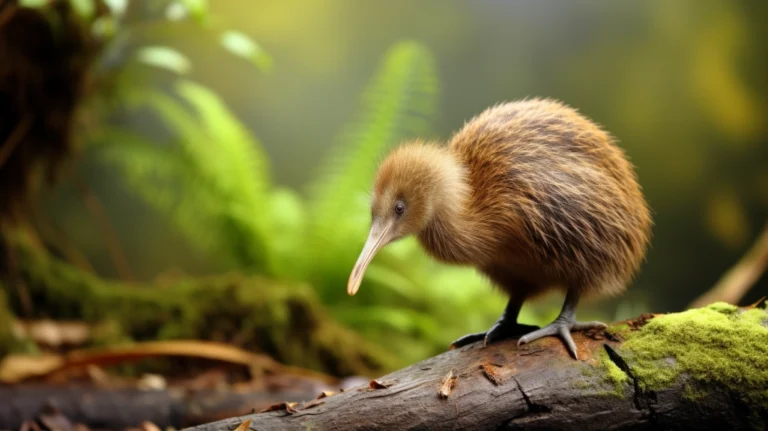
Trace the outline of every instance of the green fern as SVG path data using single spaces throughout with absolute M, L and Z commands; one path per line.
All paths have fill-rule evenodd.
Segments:
M 133 190 L 137 192 L 151 205 L 170 216 L 176 226 L 194 243 L 213 256 L 220 256 L 236 267 L 269 272 L 266 255 L 267 233 L 271 221 L 268 207 L 270 202 L 268 161 L 260 144 L 234 116 L 214 93 L 202 86 L 188 81 L 180 81 L 176 87 L 177 92 L 193 111 L 184 108 L 181 103 L 164 94 L 152 94 L 145 102 L 170 128 L 177 136 L 173 146 L 166 148 L 125 133 L 114 140 L 116 144 L 103 149 L 103 156 L 121 167 Z
M 301 196 L 293 190 L 279 188 L 271 191 L 269 204 L 270 212 L 269 234 L 267 238 L 268 249 L 267 254 L 267 261 L 270 274 L 283 280 L 303 281 L 307 280 L 309 266 L 307 261 L 306 245 L 307 218 L 305 204 Z
M 309 205 L 312 241 L 313 280 L 319 288 L 326 287 L 339 289 L 364 241 L 369 221 L 368 191 L 378 162 L 386 150 L 408 137 L 425 136 L 436 109 L 438 88 L 433 59 L 429 50 L 415 42 L 407 41 L 396 44 L 389 50 L 377 74 L 364 92 L 360 117 L 345 128 L 311 188 Z
M 107 162 L 119 167 L 126 182 L 131 186 L 130 190 L 136 193 L 150 205 L 166 213 L 178 229 L 185 233 L 199 231 L 199 226 L 213 225 L 213 218 L 205 218 L 206 214 L 195 213 L 195 208 L 203 201 L 209 201 L 213 199 L 211 191 L 192 171 L 178 152 L 169 146 L 159 145 L 142 137 L 123 130 L 103 130 L 100 141 L 115 143 L 111 145 L 101 145 L 100 156 Z M 216 230 L 206 229 L 195 235 L 187 235 L 190 241 L 207 252 L 219 252 L 221 247 Z M 184 189 L 194 190 L 194 193 L 183 193 Z

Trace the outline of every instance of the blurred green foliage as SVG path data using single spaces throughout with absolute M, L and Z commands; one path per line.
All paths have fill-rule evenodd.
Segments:
M 452 340 L 479 322 L 491 324 L 501 300 L 491 292 L 486 282 L 467 270 L 454 270 L 431 263 L 412 238 L 386 248 L 372 264 L 362 293 L 353 300 L 346 299 L 346 278 L 366 236 L 370 221 L 368 192 L 380 156 L 403 139 L 428 134 L 438 95 L 438 84 L 431 53 L 422 45 L 408 40 L 392 46 L 363 95 L 359 115 L 340 133 L 338 142 L 304 195 L 271 185 L 269 162 L 259 142 L 211 90 L 184 78 L 174 85 L 179 101 L 163 93 L 149 92 L 141 105 L 149 107 L 174 134 L 170 142 L 157 142 L 126 129 L 103 129 L 96 143 L 104 160 L 118 167 L 133 191 L 172 220 L 172 225 L 209 257 L 220 261 L 227 268 L 264 274 L 280 279 L 305 281 L 312 285 L 336 317 L 375 340 L 386 340 L 403 348 L 402 358 L 409 362 L 445 348 Z M 456 319 L 453 311 L 459 308 L 468 310 L 463 319 Z
M 93 31 L 107 42 L 99 71 L 115 98 L 96 100 L 89 111 L 110 126 L 94 132 L 83 172 L 109 208 L 126 249 L 145 278 L 172 264 L 200 272 L 237 269 L 310 282 L 335 315 L 373 339 L 384 338 L 410 359 L 440 350 L 463 332 L 486 329 L 502 310 L 505 299 L 470 269 L 440 266 L 426 258 L 412 238 L 389 246 L 374 260 L 359 294 L 350 299 L 343 288 L 368 228 L 367 194 L 378 157 L 406 137 L 446 137 L 464 121 L 492 103 L 534 95 L 558 98 L 580 109 L 616 135 L 634 163 L 655 215 L 654 242 L 640 278 L 627 293 L 603 308 L 614 312 L 593 317 L 608 319 L 679 308 L 708 287 L 740 256 L 768 213 L 768 159 L 766 62 L 753 53 L 764 51 L 768 30 L 763 21 L 768 3 L 744 1 L 553 2 L 462 2 L 458 0 L 390 3 L 300 0 L 289 6 L 278 2 L 235 0 L 212 2 L 202 0 L 130 2 L 109 0 L 112 15 L 93 18 Z M 50 203 L 51 212 L 106 274 L 111 270 L 102 243 L 79 209 L 62 195 Z M 557 313 L 559 300 L 523 308 L 525 323 L 543 323 Z M 365 80 L 369 81 L 358 106 L 351 106 Z M 128 201 L 121 184 L 143 201 Z M 222 26 L 222 15 L 239 30 Z M 589 308 L 580 308 L 580 318 L 588 319 Z M 165 230 L 173 226 L 183 241 Z M 192 243 L 200 256 L 185 249 Z M 340 133 L 338 125 L 351 117 Z
M 359 116 L 343 130 L 329 157 L 320 167 L 318 177 L 310 181 L 309 223 L 308 243 L 311 247 L 312 279 L 321 289 L 335 289 L 346 284 L 350 265 L 360 251 L 361 240 L 366 237 L 370 220 L 369 193 L 378 161 L 385 155 L 385 151 L 404 139 L 421 136 L 428 132 L 435 113 L 438 91 L 438 85 L 432 55 L 424 46 L 413 42 L 405 42 L 393 47 L 363 95 Z
M 171 144 L 159 145 L 127 130 L 107 131 L 101 137 L 103 156 L 110 162 L 119 164 L 135 192 L 139 193 L 149 204 L 171 217 L 173 224 L 193 242 L 211 256 L 215 256 L 236 267 L 266 269 L 264 251 L 269 223 L 268 163 L 258 143 L 232 115 L 214 94 L 200 85 L 184 80 L 177 84 L 177 92 L 195 111 L 190 111 L 169 96 L 161 93 L 150 93 L 146 101 L 149 106 L 177 135 Z

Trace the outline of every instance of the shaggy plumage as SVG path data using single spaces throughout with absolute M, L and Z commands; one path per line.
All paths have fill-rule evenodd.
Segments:
M 486 342 L 522 333 L 532 328 L 515 322 L 522 302 L 556 287 L 569 292 L 559 324 L 535 336 L 562 334 L 564 325 L 569 330 L 603 326 L 598 322 L 580 324 L 571 318 L 579 298 L 589 295 L 603 296 L 621 294 L 639 270 L 651 237 L 651 215 L 632 167 L 612 136 L 573 109 L 553 100 L 533 99 L 502 104 L 489 108 L 464 125 L 453 137 L 447 146 L 417 141 L 406 143 L 392 151 L 379 167 L 374 187 L 371 236 L 350 280 L 349 293 L 356 291 L 365 268 L 375 252 L 386 244 L 406 235 L 415 234 L 427 252 L 439 261 L 475 267 L 511 296 L 508 309 L 494 328 L 483 335 Z M 480 334 L 474 334 L 454 343 L 460 346 L 480 339 Z M 566 342 L 573 355 L 577 356 L 568 333 Z

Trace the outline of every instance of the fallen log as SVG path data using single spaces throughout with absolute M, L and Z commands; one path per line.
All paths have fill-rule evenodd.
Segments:
M 726 429 L 766 429 L 768 422 L 768 314 L 764 308 L 749 307 L 743 308 L 717 303 L 704 308 L 663 315 L 646 315 L 610 326 L 607 330 L 573 334 L 581 360 L 572 360 L 560 341 L 552 337 L 519 347 L 513 339 L 484 347 L 478 343 L 444 353 L 341 393 L 305 402 L 289 402 L 274 406 L 261 413 L 227 419 L 193 427 L 189 431 L 231 431 L 247 420 L 249 430 L 381 430 L 385 429 L 438 430 L 556 429 L 563 430 Z
M 138 427 L 144 422 L 150 422 L 162 429 L 188 426 L 240 413 L 245 413 L 260 409 L 274 403 L 282 397 L 295 397 L 314 396 L 304 389 L 273 391 L 261 389 L 230 391 L 210 389 L 195 391 L 186 391 L 176 388 L 165 389 L 105 388 L 90 386 L 23 385 L 6 387 L 0 385 L 0 430 L 19 430 L 25 422 L 35 420 L 45 423 L 47 417 L 55 416 L 72 424 L 81 424 L 91 429 L 108 430 L 121 430 Z M 73 430 L 71 427 L 59 427 L 58 431 Z

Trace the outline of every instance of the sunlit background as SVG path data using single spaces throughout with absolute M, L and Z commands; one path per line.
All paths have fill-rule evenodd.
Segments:
M 326 315 L 397 355 L 401 365 L 436 354 L 462 334 L 487 329 L 502 311 L 506 299 L 470 269 L 444 267 L 428 260 L 412 239 L 399 242 L 377 257 L 357 296 L 347 297 L 346 280 L 365 239 L 369 220 L 367 198 L 377 160 L 403 138 L 418 136 L 445 141 L 470 118 L 495 103 L 535 96 L 556 98 L 580 110 L 616 136 L 634 164 L 654 215 L 654 239 L 640 277 L 620 297 L 582 304 L 578 317 L 614 321 L 643 313 L 681 310 L 710 288 L 748 250 L 768 219 L 768 58 L 766 54 L 768 4 L 760 1 L 389 1 L 385 2 L 216 0 L 197 16 L 180 7 L 130 7 L 127 24 L 99 58 L 100 70 L 120 89 L 109 106 L 91 104 L 89 128 L 82 128 L 83 150 L 57 186 L 40 194 L 42 236 L 61 245 L 56 254 L 72 264 L 87 262 L 101 278 L 145 283 L 234 272 L 309 287 L 326 309 Z M 556 294 L 525 306 L 521 319 L 527 323 L 545 324 L 558 313 L 562 298 Z M 764 275 L 740 302 L 751 303 L 767 293 L 768 279 Z

